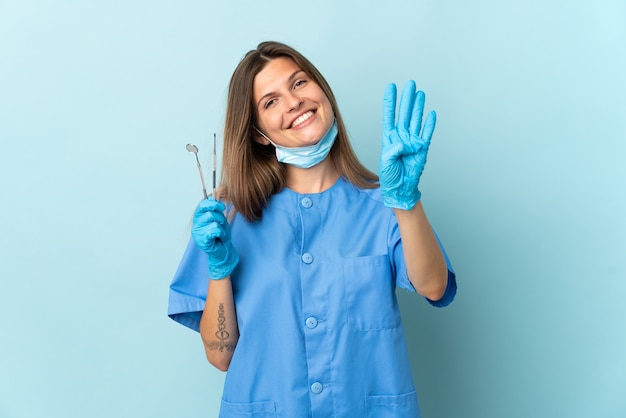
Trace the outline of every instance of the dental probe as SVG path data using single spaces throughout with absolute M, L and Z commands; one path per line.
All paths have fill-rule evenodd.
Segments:
M 215 200 L 216 198 L 217 200 L 216 193 L 216 170 L 217 166 L 216 147 L 216 135 L 214 132 L 213 145 L 213 151 L 212 172 L 212 194 Z

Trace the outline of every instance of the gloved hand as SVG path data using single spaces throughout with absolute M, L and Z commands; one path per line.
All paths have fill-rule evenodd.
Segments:
M 436 114 L 432 110 L 428 115 L 422 130 L 422 121 L 425 99 L 424 93 L 416 90 L 415 82 L 411 80 L 405 84 L 400 102 L 397 125 L 395 116 L 396 102 L 396 85 L 392 83 L 387 85 L 384 95 L 383 108 L 383 133 L 380 163 L 380 182 L 383 199 L 386 206 L 400 209 L 409 210 L 415 206 L 421 197 L 421 193 L 418 189 L 418 184 L 426 162 L 427 153 L 436 123 Z
M 224 214 L 225 205 L 211 197 L 199 203 L 194 214 L 192 230 L 192 237 L 197 246 L 205 252 L 208 256 L 210 277 L 215 280 L 222 279 L 230 275 L 239 261 L 239 257 L 231 242 L 230 227 Z

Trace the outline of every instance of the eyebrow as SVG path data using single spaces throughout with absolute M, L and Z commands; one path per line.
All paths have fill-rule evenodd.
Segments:
M 298 74 L 305 71 L 301 69 L 298 69 L 288 77 L 287 82 L 289 84 L 295 79 Z M 260 98 L 257 103 L 257 107 L 261 105 L 261 103 L 266 97 L 274 95 L 276 93 L 273 91 L 267 93 Z

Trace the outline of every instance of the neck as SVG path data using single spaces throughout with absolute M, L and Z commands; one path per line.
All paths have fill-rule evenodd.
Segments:
M 286 187 L 300 194 L 311 194 L 323 192 L 333 186 L 336 182 L 339 176 L 337 171 L 329 158 L 326 158 L 320 163 L 310 168 L 306 169 L 299 168 L 291 165 L 287 165 L 286 180 Z

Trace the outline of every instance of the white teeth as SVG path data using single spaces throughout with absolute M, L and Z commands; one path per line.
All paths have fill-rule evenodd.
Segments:
M 294 127 L 302 123 L 308 119 L 313 115 L 313 111 L 309 111 L 299 117 L 292 123 L 292 127 Z

